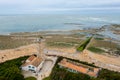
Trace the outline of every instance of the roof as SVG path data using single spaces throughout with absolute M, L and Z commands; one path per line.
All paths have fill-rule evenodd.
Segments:
M 31 56 L 26 60 L 30 60 L 30 62 L 26 62 L 21 66 L 24 67 L 30 65 L 34 65 L 32 66 L 38 67 L 43 60 L 44 59 L 34 56 L 35 57 Z
M 27 60 L 31 61 L 37 57 L 33 55 L 31 56 L 30 56 Z
M 79 63 L 75 62 L 65 59 L 64 59 L 58 64 L 64 67 L 72 69 L 82 73 L 87 74 L 91 76 L 96 77 L 99 71 L 99 68 L 96 68 L 89 66 Z
M 42 59 L 37 57 L 37 58 L 30 64 L 35 66 L 38 67 L 43 60 Z

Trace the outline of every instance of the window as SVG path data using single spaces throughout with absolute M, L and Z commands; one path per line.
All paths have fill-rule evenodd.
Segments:
M 30 68 L 31 68 L 31 66 L 27 66 Z
M 89 71 L 94 72 L 94 69 L 93 68 L 89 68 Z

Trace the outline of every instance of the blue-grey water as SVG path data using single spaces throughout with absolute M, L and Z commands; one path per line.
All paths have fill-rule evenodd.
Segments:
M 47 15 L 0 15 L 0 34 L 6 34 L 14 32 L 28 32 L 50 30 L 72 30 L 88 28 L 88 27 L 92 28 L 96 27 L 100 27 L 104 25 L 113 24 L 120 24 L 120 15 L 103 15 L 105 14 L 99 15 L 101 14 L 91 15 L 88 14 L 84 15 L 78 15 L 80 14 L 74 15 L 49 15 L 45 14 Z

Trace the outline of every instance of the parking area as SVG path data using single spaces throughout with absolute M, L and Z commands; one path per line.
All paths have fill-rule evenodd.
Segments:
M 52 67 L 53 61 L 51 60 L 45 60 L 45 63 L 44 61 L 43 66 L 40 72 L 43 73 L 50 71 L 51 67 Z
M 22 75 L 23 74 L 25 78 L 28 77 L 32 76 L 37 78 L 37 75 L 34 73 L 30 71 L 22 71 Z
M 49 76 L 52 70 L 52 69 L 54 66 L 57 60 L 57 57 L 50 56 L 46 56 L 46 58 L 43 64 L 42 68 L 39 72 L 38 74 L 38 78 L 36 79 L 41 80 L 44 78 Z

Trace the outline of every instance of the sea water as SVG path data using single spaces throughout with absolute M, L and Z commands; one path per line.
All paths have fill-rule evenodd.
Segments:
M 36 14 L 32 15 L 0 15 L 0 34 L 6 34 L 14 32 L 28 32 L 45 31 L 56 31 L 73 30 L 81 29 L 92 28 L 98 28 L 104 25 L 115 24 L 120 24 L 120 15 L 116 15 L 110 14 L 112 15 L 101 14 L 91 15 L 87 14 L 83 15 L 77 14 L 78 15 L 70 14 L 71 15 L 64 14 L 60 14 L 56 15 L 58 14 L 51 15 L 53 14 L 48 15 L 47 13 L 46 15 L 40 14 L 42 15 L 38 14 L 34 15 Z

